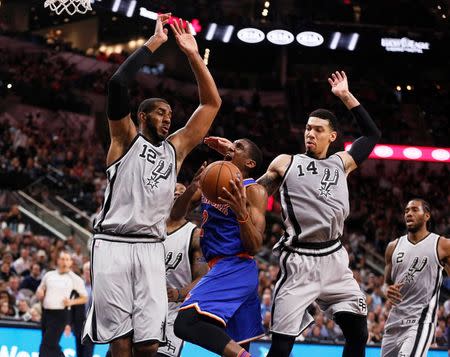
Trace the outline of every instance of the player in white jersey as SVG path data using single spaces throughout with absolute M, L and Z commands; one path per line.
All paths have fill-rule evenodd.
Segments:
M 176 357 L 180 356 L 183 340 L 175 336 L 173 328 L 174 322 L 178 313 L 178 309 L 182 302 L 190 291 L 208 270 L 208 266 L 203 257 L 200 245 L 200 229 L 194 224 L 186 220 L 184 216 L 177 216 L 178 211 L 184 212 L 187 210 L 177 207 L 178 209 L 171 211 L 171 215 L 167 221 L 167 239 L 164 241 L 167 289 L 169 303 L 168 310 L 168 317 L 166 330 L 167 338 L 167 345 L 159 347 L 157 356 L 163 356 Z M 183 185 L 177 182 L 175 193 L 175 199 L 182 195 L 187 188 Z M 198 184 L 199 173 L 193 181 L 193 184 Z
M 166 222 L 172 206 L 177 174 L 185 158 L 192 149 L 201 142 L 209 129 L 221 105 L 221 100 L 213 79 L 201 57 L 195 40 L 189 29 L 189 23 L 177 22 L 170 24 L 178 46 L 187 57 L 198 84 L 200 104 L 183 128 L 168 136 L 171 122 L 172 109 L 166 100 L 158 98 L 145 99 L 140 105 L 137 112 L 139 128 L 134 125 L 130 115 L 130 100 L 128 96 L 128 86 L 142 66 L 152 61 L 152 55 L 168 38 L 168 30 L 164 28 L 171 14 L 162 14 L 157 17 L 155 32 L 142 48 L 135 51 L 119 68 L 108 83 L 108 106 L 107 110 L 111 139 L 111 143 L 107 156 L 107 176 L 108 182 L 103 206 L 94 223 L 94 236 L 91 261 L 93 302 L 86 321 L 83 338 L 89 338 L 96 343 L 111 343 L 112 357 L 155 356 L 160 342 L 166 342 L 165 327 L 167 315 L 167 294 L 166 289 L 163 241 L 166 235 Z
M 335 72 L 328 80 L 332 91 L 345 105 L 351 112 L 359 125 L 363 135 L 354 142 L 349 152 L 343 151 L 327 157 L 330 144 L 336 140 L 337 118 L 328 110 L 320 109 L 313 111 L 309 116 L 304 135 L 306 154 L 281 155 L 274 159 L 267 171 L 258 181 L 271 194 L 280 189 L 283 218 L 286 230 L 276 247 L 280 252 L 280 275 L 274 290 L 272 313 L 272 343 L 268 356 L 273 357 L 289 356 L 296 338 L 313 320 L 307 310 L 308 306 L 316 300 L 320 305 L 340 326 L 346 339 L 343 355 L 353 357 L 364 356 L 367 337 L 366 309 L 365 296 L 361 291 L 348 266 L 348 256 L 339 239 L 343 232 L 343 223 L 349 212 L 349 202 L 346 176 L 369 156 L 381 134 L 370 116 L 349 90 L 345 72 Z
M 428 224 L 431 217 L 430 205 L 422 199 L 414 199 L 409 201 L 405 209 L 404 214 L 407 230 L 407 234 L 389 243 L 385 255 L 386 262 L 385 271 L 385 280 L 388 285 L 386 295 L 393 305 L 386 322 L 382 345 L 382 357 L 418 357 L 425 356 L 434 337 L 439 299 L 439 294 L 445 267 L 450 256 L 450 240 L 428 231 Z

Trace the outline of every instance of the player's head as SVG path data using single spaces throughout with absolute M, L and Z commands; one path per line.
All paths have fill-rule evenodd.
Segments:
M 431 218 L 431 211 L 430 206 L 428 202 L 422 199 L 418 198 L 414 198 L 408 202 L 405 208 L 404 215 L 406 225 L 408 232 L 414 233 L 424 228 L 427 228 Z
M 329 145 L 337 139 L 337 120 L 335 115 L 331 111 L 324 109 L 317 109 L 312 112 L 309 115 L 308 121 L 305 128 L 304 138 L 305 142 L 306 153 L 311 156 L 318 158 L 323 158 L 326 156 Z
M 263 159 L 262 152 L 254 142 L 248 139 L 244 138 L 243 139 L 239 139 L 233 142 L 233 146 L 229 149 L 225 155 L 224 160 L 230 161 L 239 168 L 244 176 L 244 178 L 247 177 L 260 167 L 262 164 Z
M 72 259 L 71 255 L 67 252 L 65 251 L 61 251 L 58 256 L 57 264 L 59 272 L 68 272 L 70 269 L 72 265 Z
M 169 104 L 166 100 L 159 98 L 148 98 L 141 102 L 138 108 L 137 115 L 140 130 L 146 134 L 159 141 L 163 141 L 168 136 L 171 124 L 172 110 Z
M 183 194 L 186 190 L 186 186 L 184 184 L 180 183 L 176 183 L 176 185 L 174 195 L 174 199 L 176 199 Z

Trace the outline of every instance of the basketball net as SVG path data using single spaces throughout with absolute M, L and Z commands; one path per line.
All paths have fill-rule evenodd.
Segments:
M 51 10 L 55 12 L 59 15 L 65 10 L 69 15 L 73 15 L 76 13 L 84 14 L 88 11 L 92 10 L 90 0 L 46 0 L 43 7 L 50 7 Z

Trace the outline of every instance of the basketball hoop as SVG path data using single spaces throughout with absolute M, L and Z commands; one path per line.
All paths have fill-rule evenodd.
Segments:
M 76 13 L 84 14 L 88 11 L 92 10 L 90 0 L 46 0 L 43 7 L 50 7 L 51 10 L 55 12 L 59 15 L 65 10 L 69 15 L 73 15 Z

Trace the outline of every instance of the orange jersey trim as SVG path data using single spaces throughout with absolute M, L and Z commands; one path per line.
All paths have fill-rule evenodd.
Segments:
M 228 257 L 226 256 L 218 256 L 213 258 L 207 263 L 210 269 L 215 265 L 221 260 L 224 258 Z M 246 259 L 253 259 L 253 256 L 252 256 L 247 253 L 239 253 L 235 255 L 235 256 Z
M 198 303 L 195 303 L 179 308 L 179 310 L 185 310 L 191 308 L 195 308 L 198 313 L 209 317 L 214 319 L 218 321 L 224 325 L 225 328 L 226 326 L 226 324 L 224 320 L 216 315 L 213 314 L 205 311 L 202 311 L 200 307 L 199 308 Z

